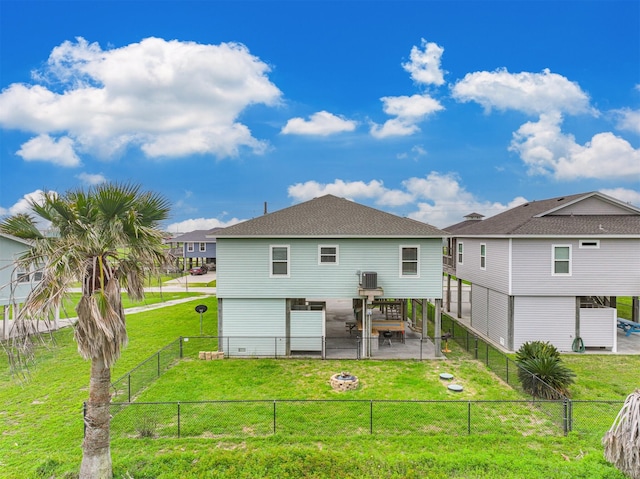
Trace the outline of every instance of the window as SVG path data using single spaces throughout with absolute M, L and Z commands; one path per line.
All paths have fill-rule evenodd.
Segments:
M 36 282 L 42 281 L 43 277 L 43 272 L 41 271 L 35 271 L 33 274 L 33 281 Z
M 319 264 L 323 265 L 324 264 L 338 264 L 338 246 L 318 245 L 318 252 Z
M 205 252 L 206 250 L 206 243 L 199 243 L 199 251 L 201 252 Z
M 567 276 L 571 275 L 571 245 L 553 245 L 553 275 L 562 275 Z
M 457 255 L 458 259 L 457 260 L 458 264 L 463 264 L 463 243 L 461 242 L 459 242 L 457 248 Z
M 271 254 L 271 277 L 289 277 L 289 245 L 272 245 L 270 250 Z
M 24 269 L 23 268 L 19 268 L 16 273 L 16 278 L 18 283 L 30 282 L 30 276 L 28 272 Z
M 401 267 L 400 276 L 419 276 L 419 246 L 401 246 Z
M 598 249 L 599 247 L 599 240 L 580 240 L 579 244 L 579 248 L 584 249 Z
M 483 270 L 487 269 L 486 268 L 486 244 L 480 244 L 480 268 Z
M 194 252 L 194 243 L 192 242 L 188 242 L 187 245 L 187 252 Z

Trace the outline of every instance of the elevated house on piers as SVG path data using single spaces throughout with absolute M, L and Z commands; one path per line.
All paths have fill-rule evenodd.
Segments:
M 599 192 L 588 192 L 526 203 L 486 219 L 477 214 L 468 215 L 463 222 L 444 228 L 450 234 L 443 263 L 447 278 L 444 309 L 450 312 L 452 300 L 456 302 L 459 317 L 462 310 L 463 282 L 470 285 L 471 316 L 468 325 L 476 332 L 508 351 L 515 351 L 525 342 L 534 340 L 549 341 L 561 351 L 589 349 L 617 350 L 617 320 L 616 297 L 632 296 L 633 323 L 639 322 L 640 266 L 640 209 Z M 456 298 L 452 298 L 451 277 L 457 278 Z
M 217 286 L 219 331 L 226 356 L 260 356 L 289 355 L 299 352 L 321 353 L 326 332 L 326 299 L 346 299 L 352 304 L 363 336 L 362 357 L 375 355 L 369 339 L 376 335 L 368 314 L 374 304 L 390 300 L 397 304 L 406 304 L 407 298 L 432 299 L 439 305 L 442 297 L 442 242 L 446 233 L 430 225 L 384 212 L 332 195 L 326 195 L 217 231 Z M 406 320 L 406 309 L 400 312 L 401 322 Z M 440 318 L 437 313 L 436 322 L 439 328 Z

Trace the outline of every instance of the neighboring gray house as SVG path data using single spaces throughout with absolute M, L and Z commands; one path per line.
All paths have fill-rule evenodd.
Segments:
M 28 241 L 6 234 L 0 233 L 0 306 L 2 313 L 3 324 L 0 333 L 0 339 L 8 337 L 7 320 L 13 319 L 18 315 L 21 306 L 24 302 L 36 283 L 40 281 L 42 277 L 42 271 L 25 271 L 18 268 L 15 262 L 17 258 L 31 247 Z
M 365 311 L 372 301 L 388 298 L 430 298 L 440 302 L 442 295 L 442 243 L 445 232 L 427 224 L 389 214 L 330 194 L 223 229 L 217 233 L 217 284 L 219 335 L 226 338 L 220 343 L 228 356 L 288 355 L 297 351 L 319 351 L 325 334 L 325 312 L 321 305 L 308 299 L 351 299 L 356 310 Z M 366 323 L 366 315 L 360 314 L 365 318 L 364 335 L 371 334 L 371 325 Z
M 182 258 L 183 269 L 187 269 L 195 265 L 216 263 L 216 232 L 222 228 L 215 228 L 208 230 L 195 230 L 173 238 L 169 241 L 172 245 L 171 253 L 176 257 Z
M 481 215 L 472 214 L 463 222 L 444 229 L 451 235 L 444 261 L 450 284 L 451 274 L 458 279 L 458 311 L 461 311 L 462 279 L 471 283 L 471 328 L 509 351 L 515 351 L 525 342 L 535 340 L 550 341 L 562 352 L 580 348 L 580 338 L 586 348 L 598 348 L 616 351 L 616 296 L 634 296 L 635 321 L 638 309 L 637 297 L 640 293 L 640 209 L 598 192 L 590 192 L 526 203 L 484 220 Z M 451 291 L 448 285 L 445 309 L 450 307 Z

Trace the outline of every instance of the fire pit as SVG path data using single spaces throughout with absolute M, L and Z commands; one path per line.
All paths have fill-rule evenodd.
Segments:
M 347 372 L 342 372 L 331 376 L 330 382 L 333 389 L 337 391 L 342 391 L 353 390 L 357 389 L 359 382 L 357 377 Z

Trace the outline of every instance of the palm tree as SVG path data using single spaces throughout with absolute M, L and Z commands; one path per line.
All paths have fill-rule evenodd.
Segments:
M 640 389 L 636 389 L 633 393 L 629 394 L 609 431 L 605 435 L 603 439 L 604 451 L 605 458 L 614 465 L 627 476 L 636 479 L 640 478 Z
M 28 297 L 18 319 L 47 318 L 60 306 L 70 284 L 80 280 L 82 287 L 82 295 L 76 310 L 78 318 L 74 334 L 80 356 L 91 361 L 90 382 L 85 421 L 85 432 L 80 478 L 112 478 L 110 447 L 110 393 L 111 369 L 127 342 L 127 334 L 121 298 L 121 288 L 125 288 L 131 299 L 140 300 L 144 295 L 144 278 L 151 268 L 167 263 L 159 223 L 168 217 L 168 202 L 157 194 L 141 191 L 137 185 L 105 183 L 87 190 L 73 190 L 60 195 L 54 192 L 45 192 L 40 200 L 30 202 L 31 214 L 18 214 L 1 221 L 0 231 L 31 241 L 33 248 L 18 259 L 19 265 L 28 271 L 37 269 L 42 271 L 42 279 Z M 43 222 L 50 224 L 47 234 L 40 231 Z

